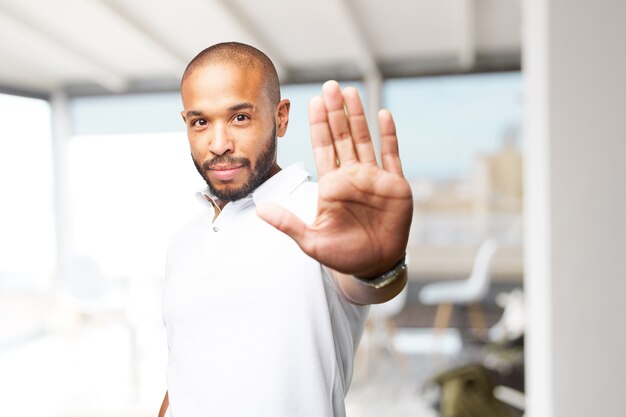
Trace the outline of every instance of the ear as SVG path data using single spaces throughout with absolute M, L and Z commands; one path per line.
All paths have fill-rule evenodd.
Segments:
M 187 124 L 187 120 L 185 114 L 184 110 L 183 112 L 182 110 L 181 113 L 180 113 L 182 117 L 183 121 L 185 125 Z
M 285 135 L 288 125 L 289 118 L 290 102 L 288 99 L 283 99 L 278 103 L 277 108 L 276 125 L 277 123 L 277 136 L 282 137 Z

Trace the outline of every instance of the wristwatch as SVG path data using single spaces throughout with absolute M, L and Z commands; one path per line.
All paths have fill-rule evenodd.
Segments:
M 407 270 L 406 255 L 391 269 L 383 274 L 373 278 L 366 278 L 355 276 L 360 282 L 372 288 L 379 289 L 385 287 L 389 285 L 396 280 Z

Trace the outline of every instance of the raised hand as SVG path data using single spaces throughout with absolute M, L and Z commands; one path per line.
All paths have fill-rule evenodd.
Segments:
M 259 216 L 294 239 L 304 252 L 324 265 L 342 273 L 364 277 L 375 276 L 388 271 L 401 259 L 405 252 L 412 215 L 412 196 L 410 186 L 403 176 L 394 122 L 391 113 L 386 110 L 379 111 L 378 118 L 382 140 L 382 169 L 377 163 L 362 104 L 355 88 L 346 88 L 342 92 L 337 82 L 329 81 L 323 85 L 323 97 L 313 97 L 308 108 L 312 143 L 319 181 L 319 196 L 317 216 L 313 225 L 307 225 L 294 215 L 283 208 L 272 204 L 260 205 L 257 210 Z

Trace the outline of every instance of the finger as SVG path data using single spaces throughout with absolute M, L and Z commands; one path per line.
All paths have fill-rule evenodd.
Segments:
M 376 157 L 365 115 L 362 103 L 357 90 L 352 87 L 347 87 L 342 92 L 347 111 L 350 129 L 358 161 L 368 164 L 376 164 Z
M 395 124 L 391 113 L 387 110 L 380 110 L 378 114 L 378 118 L 382 141 L 381 154 L 382 165 L 384 170 L 398 174 L 403 175 L 402 167 L 399 155 L 399 151 Z
M 322 97 L 313 97 L 310 102 L 309 107 L 309 119 L 311 138 L 313 150 L 318 176 L 319 177 L 332 170 L 337 168 L 337 159 L 330 129 L 328 123 L 327 112 Z
M 257 215 L 262 219 L 279 230 L 292 238 L 298 245 L 302 247 L 306 234 L 307 227 L 305 223 L 293 214 L 284 208 L 276 204 L 266 202 L 258 205 L 256 211 Z
M 347 116 L 345 111 L 343 97 L 339 85 L 336 81 L 328 81 L 322 86 L 324 103 L 328 113 L 328 120 L 333 139 L 336 152 L 340 164 L 348 164 L 356 162 L 356 156 Z

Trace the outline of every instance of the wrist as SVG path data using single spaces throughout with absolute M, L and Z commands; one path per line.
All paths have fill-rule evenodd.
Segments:
M 357 280 L 366 285 L 373 288 L 378 289 L 385 287 L 405 276 L 407 272 L 406 255 L 405 255 L 389 269 L 388 269 L 383 272 L 376 275 L 368 275 L 361 276 L 353 275 Z
M 374 268 L 368 270 L 357 274 L 353 274 L 353 276 L 361 280 L 366 280 L 364 281 L 375 279 L 380 276 L 388 272 L 393 270 L 403 263 L 406 263 L 406 253 L 400 259 L 390 264 L 382 265 L 378 265 Z

